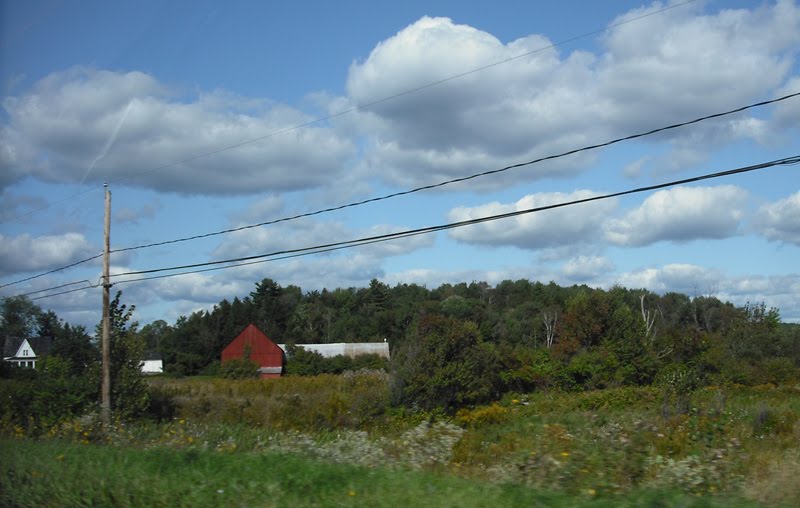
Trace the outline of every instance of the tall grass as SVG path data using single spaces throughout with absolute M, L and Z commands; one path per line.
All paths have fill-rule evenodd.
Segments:
M 274 379 L 230 380 L 220 379 L 182 379 L 178 380 L 163 378 L 152 381 L 152 389 L 155 400 L 168 400 L 174 406 L 165 411 L 170 416 L 189 419 L 196 422 L 207 422 L 261 426 L 284 430 L 324 430 L 373 428 L 382 425 L 390 403 L 387 375 L 384 371 L 361 371 L 335 375 L 322 375 L 310 377 L 289 377 Z
M 491 405 L 463 409 L 453 417 L 390 407 L 385 373 L 364 372 L 338 376 L 299 377 L 273 380 L 230 381 L 215 379 L 153 380 L 155 398 L 162 406 L 163 421 L 121 425 L 101 431 L 91 418 L 78 419 L 53 428 L 46 436 L 78 443 L 109 443 L 124 448 L 134 446 L 154 451 L 242 457 L 279 455 L 307 461 L 402 474 L 417 472 L 468 480 L 486 486 L 516 485 L 523 492 L 556 492 L 583 503 L 597 500 L 648 500 L 653 493 L 683 493 L 685 499 L 749 499 L 768 506 L 800 506 L 800 386 L 712 387 L 689 393 L 684 406 L 664 409 L 665 398 L 659 389 L 631 387 L 581 393 L 541 393 L 511 395 Z M 4 429 L 7 437 L 25 438 L 24 429 Z
M 0 468 L 0 505 L 8 508 L 105 506 L 114 507 L 194 507 L 247 506 L 251 507 L 418 506 L 439 507 L 526 506 L 745 506 L 741 499 L 725 498 L 715 502 L 666 489 L 637 492 L 611 499 L 599 499 L 591 492 L 573 496 L 516 485 L 501 485 L 410 471 L 391 471 L 380 468 L 334 465 L 302 458 L 270 453 L 228 455 L 193 449 L 187 450 L 164 449 L 148 450 L 77 445 L 56 441 L 45 442 L 0 440 L 0 452 L 4 458 Z

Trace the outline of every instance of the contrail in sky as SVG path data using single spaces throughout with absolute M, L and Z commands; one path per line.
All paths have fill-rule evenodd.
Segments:
M 129 101 L 125 110 L 117 123 L 106 144 L 100 153 L 92 162 L 87 169 L 80 183 L 83 184 L 97 163 L 106 156 L 109 150 L 115 141 L 121 128 L 129 113 L 132 105 L 132 101 Z

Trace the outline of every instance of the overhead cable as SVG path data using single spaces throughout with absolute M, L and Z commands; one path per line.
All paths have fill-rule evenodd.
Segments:
M 79 288 L 79 290 L 92 288 L 99 287 L 100 284 L 93 284 L 88 280 L 82 280 L 80 281 L 75 281 L 43 289 L 15 295 L 13 296 L 4 297 L 0 298 L 0 301 L 3 301 L 15 298 L 24 297 L 40 293 L 51 291 L 62 288 L 85 283 L 87 287 Z M 52 296 L 51 294 L 46 296 Z
M 744 167 L 648 186 L 555 204 L 537 207 L 435 226 L 420 228 L 401 232 L 378 235 L 351 240 L 295 249 L 286 249 L 263 254 L 199 263 L 118 273 L 110 276 L 116 277 L 147 274 L 249 261 L 282 255 L 299 253 L 368 242 L 389 240 L 414 234 L 422 234 L 451 229 L 558 208 L 632 194 L 655 190 L 667 187 L 749 172 L 781 165 L 794 165 L 800 163 L 800 155 Z
M 1 288 L 25 282 L 41 277 L 65 270 L 72 267 L 97 259 L 103 256 L 103 252 L 99 254 L 76 262 L 75 262 L 65 266 L 32 276 L 9 283 L 4 284 L 0 285 L 0 289 Z
M 751 104 L 723 112 L 708 115 L 691 120 L 662 127 L 571 150 L 500 168 L 410 189 L 315 211 L 218 231 L 186 237 L 111 250 L 111 253 L 130 251 L 206 238 L 245 230 L 327 213 L 433 189 L 507 171 L 518 168 L 583 152 L 605 147 L 625 141 L 631 140 L 725 116 L 776 103 L 800 96 L 800 92 L 795 92 L 781 97 Z M 0 285 L 1 288 L 17 284 L 67 269 L 87 262 L 102 257 L 102 253 L 74 263 L 26 278 Z
M 194 268 L 201 269 L 115 281 L 114 285 L 220 270 L 345 249 L 462 227 L 570 206 L 633 194 L 657 190 L 669 187 L 724 177 L 780 166 L 800 164 L 800 155 L 793 156 L 753 165 L 647 186 L 586 198 L 456 222 L 393 233 L 303 248 L 282 250 L 265 254 L 201 263 L 112 274 L 111 277 L 143 275 Z M 91 286 L 43 296 L 31 299 L 36 300 L 89 289 L 96 286 Z
M 692 3 L 698 0 L 688 0 L 681 3 L 670 5 L 658 10 L 613 24 L 606 27 L 589 32 L 523 53 L 467 71 L 454 75 L 369 102 L 356 105 L 348 109 L 344 110 L 297 125 L 269 133 L 269 134 L 223 147 L 170 163 L 139 172 L 135 176 L 142 175 L 180 165 L 277 136 L 314 125 L 408 95 L 464 77 L 553 48 L 608 31 L 614 28 L 665 12 Z M 45 210 L 55 205 L 72 199 L 94 189 L 92 188 L 66 197 L 40 208 L 26 212 L 10 219 L 0 220 L 1 223 Z M 117 183 L 130 179 L 125 177 L 121 177 L 106 183 Z
M 605 27 L 554 43 L 498 61 L 419 86 L 415 87 L 372 101 L 356 105 L 347 109 L 297 125 L 276 131 L 268 134 L 216 149 L 178 161 L 160 166 L 138 173 L 140 175 L 180 165 L 277 136 L 317 124 L 380 104 L 455 80 L 498 66 L 553 48 L 591 36 L 606 32 L 614 28 L 665 12 L 694 2 L 697 0 L 688 0 L 681 3 L 670 5 L 649 13 L 622 21 Z M 125 178 L 120 178 L 109 183 L 115 183 L 125 180 Z
M 254 228 L 298 219 L 358 206 L 441 187 L 507 171 L 530 165 L 608 146 L 622 142 L 652 135 L 658 133 L 741 112 L 746 110 L 779 102 L 792 98 L 800 96 L 800 91 L 777 98 L 748 105 L 731 110 L 705 116 L 688 121 L 670 125 L 592 145 L 560 153 L 539 158 L 529 161 L 470 175 L 394 193 L 310 212 L 249 225 L 181 238 L 122 248 L 114 249 L 111 253 L 142 249 L 194 240 L 231 233 Z

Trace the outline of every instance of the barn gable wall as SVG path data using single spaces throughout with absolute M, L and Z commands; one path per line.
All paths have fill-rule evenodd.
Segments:
M 262 377 L 276 377 L 280 375 L 284 361 L 284 354 L 282 350 L 254 325 L 250 324 L 222 351 L 221 358 L 222 362 L 245 357 L 245 353 L 249 348 L 250 358 L 259 365 Z

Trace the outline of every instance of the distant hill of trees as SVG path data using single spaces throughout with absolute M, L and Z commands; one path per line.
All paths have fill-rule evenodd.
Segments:
M 445 284 L 433 289 L 413 284 L 387 285 L 374 279 L 368 287 L 304 292 L 301 288 L 264 278 L 247 297 L 220 301 L 213 309 L 181 317 L 172 326 L 161 319 L 138 329 L 134 323 L 123 332 L 136 340 L 138 350 L 159 351 L 163 356 L 166 372 L 176 375 L 193 375 L 218 371 L 221 350 L 251 322 L 276 341 L 289 344 L 308 343 L 389 341 L 391 352 L 390 375 L 394 403 L 411 407 L 450 409 L 496 399 L 504 393 L 543 390 L 584 390 L 618 386 L 659 384 L 676 393 L 689 391 L 701 385 L 733 383 L 746 384 L 781 383 L 797 379 L 800 362 L 800 326 L 781 323 L 778 311 L 757 302 L 739 307 L 710 296 L 692 297 L 678 293 L 656 294 L 645 290 L 616 287 L 606 290 L 581 285 L 568 287 L 525 280 L 503 281 L 494 287 L 484 282 Z M 71 367 L 86 365 L 95 343 L 85 330 L 62 324 L 52 312 L 43 312 L 28 301 L 5 300 L 0 334 L 50 333 L 55 337 L 54 354 L 71 357 Z M 340 367 L 309 361 L 292 366 L 290 357 L 289 373 L 313 374 L 317 370 L 336 372 Z M 114 304 L 124 312 L 118 296 Z M 125 322 L 129 314 L 115 320 Z
M 375 279 L 366 287 L 305 292 L 297 286 L 284 286 L 265 278 L 244 299 L 224 300 L 210 310 L 181 317 L 173 326 L 159 320 L 140 329 L 150 348 L 163 352 L 166 369 L 181 375 L 199 374 L 219 360 L 220 352 L 247 324 L 254 323 L 274 340 L 286 343 L 366 342 L 388 340 L 394 357 L 392 367 L 395 377 L 416 375 L 407 366 L 420 365 L 431 375 L 428 355 L 440 355 L 439 363 L 475 364 L 468 354 L 480 358 L 471 376 L 487 379 L 490 386 L 475 390 L 483 395 L 464 399 L 463 403 L 495 397 L 500 392 L 556 388 L 572 390 L 648 384 L 678 375 L 691 385 L 731 382 L 745 384 L 781 382 L 795 376 L 800 360 L 800 326 L 782 324 L 777 310 L 755 303 L 739 307 L 709 296 L 693 297 L 677 293 L 659 295 L 645 290 L 616 287 L 606 290 L 580 285 L 568 287 L 525 280 L 503 281 L 494 287 L 484 282 L 445 284 L 433 289 L 413 284 L 401 284 L 391 287 Z M 438 350 L 449 340 L 452 351 Z

